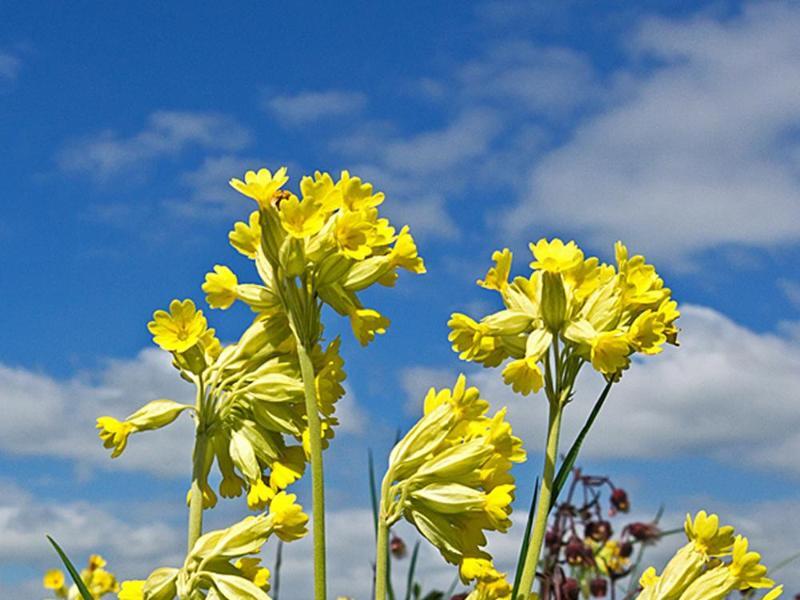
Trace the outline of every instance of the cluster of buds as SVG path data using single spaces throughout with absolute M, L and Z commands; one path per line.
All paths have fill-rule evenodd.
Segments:
M 542 240 L 530 246 L 534 259 L 530 264 L 532 271 L 529 277 L 517 277 L 509 282 L 513 254 L 507 249 L 493 253 L 495 264 L 477 284 L 500 293 L 505 309 L 476 320 L 464 314 L 454 313 L 449 322 L 452 346 L 462 359 L 493 367 L 510 358 L 503 371 L 504 380 L 517 392 L 526 395 L 545 387 L 549 348 L 560 340 L 564 340 L 562 380 L 572 383 L 582 364 L 588 362 L 608 379 L 617 379 L 629 365 L 631 355 L 638 352 L 648 355 L 660 353 L 665 343 L 676 344 L 678 330 L 674 323 L 679 316 L 676 303 L 653 267 L 640 255 L 629 257 L 627 248 L 619 241 L 616 246 L 616 265 L 602 264 L 596 257 L 586 258 L 574 241 L 564 244 L 560 239 Z
M 655 523 L 632 522 L 621 527 L 619 535 L 615 537 L 615 525 L 609 520 L 630 509 L 630 501 L 624 489 L 615 486 L 609 478 L 583 474 L 579 469 L 574 469 L 572 481 L 564 500 L 555 508 L 545 539 L 546 551 L 542 561 L 543 599 L 560 598 L 571 600 L 606 597 L 616 581 L 629 575 L 631 566 L 631 557 L 635 544 L 653 544 L 661 537 L 661 532 Z
M 268 569 L 260 565 L 260 560 L 257 556 L 263 545 L 273 534 L 285 541 L 292 541 L 305 535 L 308 517 L 295 502 L 295 496 L 281 491 L 271 502 L 269 514 L 248 517 L 226 529 L 209 532 L 198 539 L 187 556 L 182 568 L 158 568 L 145 580 L 124 581 L 119 596 L 120 600 L 172 600 L 176 598 L 214 598 L 220 600 L 269 600 L 270 574 Z
M 485 530 L 506 532 L 511 525 L 510 516 L 515 485 L 510 470 L 512 463 L 524 461 L 525 454 L 520 440 L 514 436 L 503 409 L 492 416 L 487 416 L 489 405 L 476 388 L 467 386 L 465 377 L 461 374 L 452 390 L 430 390 L 424 401 L 424 415 L 395 446 L 390 455 L 389 466 L 382 485 L 380 512 L 382 526 L 389 527 L 402 518 L 414 524 L 420 533 L 437 548 L 448 562 L 457 565 L 464 584 L 475 580 L 478 593 L 474 598 L 503 598 L 509 596 L 511 589 L 504 576 L 493 567 L 490 556 L 483 548 L 486 544 Z
M 107 563 L 101 555 L 91 555 L 88 560 L 87 565 L 80 573 L 81 580 L 92 597 L 97 600 L 111 594 L 118 592 L 120 587 L 114 574 L 104 569 Z M 65 575 L 61 570 L 53 569 L 46 572 L 42 580 L 43 587 L 53 593 L 57 599 L 79 600 L 81 595 L 76 584 L 67 586 Z

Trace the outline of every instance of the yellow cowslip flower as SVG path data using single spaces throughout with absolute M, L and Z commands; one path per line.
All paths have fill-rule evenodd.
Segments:
M 283 492 L 279 492 L 273 499 L 270 504 L 269 515 L 272 520 L 274 530 L 276 535 L 284 541 L 290 541 L 298 539 L 304 536 L 307 532 L 306 526 L 308 521 L 308 517 L 303 511 L 301 506 L 295 502 L 296 495 Z
M 118 600 L 144 600 L 144 590 L 145 580 L 129 580 L 122 582 L 118 596 Z
M 526 458 L 520 440 L 514 437 L 502 411 L 490 418 L 486 415 L 489 407 L 476 388 L 467 386 L 462 374 L 452 389 L 430 390 L 424 400 L 424 415 L 395 446 L 390 456 L 389 468 L 383 480 L 381 512 L 387 527 L 401 518 L 406 518 L 439 550 L 447 561 L 457 565 L 470 558 L 463 568 L 464 574 L 487 566 L 478 559 L 488 559 L 489 555 L 481 548 L 486 544 L 484 530 L 506 531 L 509 525 L 514 486 L 510 470 L 513 462 L 521 462 Z
M 388 319 L 375 310 L 374 309 L 355 309 L 350 315 L 350 322 L 354 335 L 363 347 L 373 340 L 376 334 L 384 334 L 390 323 Z
M 245 182 L 233 177 L 229 182 L 232 187 L 244 195 L 249 197 L 257 201 L 262 206 L 268 205 L 272 198 L 288 180 L 287 171 L 286 167 L 281 167 L 274 174 L 264 167 L 257 172 L 251 171 L 245 172 Z
M 508 286 L 508 281 L 510 273 L 512 258 L 512 253 L 507 247 L 500 251 L 495 251 L 492 255 L 492 259 L 496 264 L 489 269 L 484 280 L 478 280 L 477 284 L 484 288 L 501 292 Z
M 504 368 L 504 381 L 517 392 L 527 394 L 545 388 L 551 396 L 558 390 L 567 397 L 582 364 L 589 363 L 608 379 L 616 379 L 630 366 L 633 353 L 652 355 L 660 353 L 666 343 L 677 345 L 677 328 L 674 323 L 680 315 L 668 289 L 652 267 L 640 255 L 629 258 L 625 247 L 617 243 L 617 267 L 602 263 L 595 257 L 586 258 L 575 242 L 542 239 L 530 246 L 534 259 L 530 264 L 533 270 L 529 277 L 516 277 L 510 281 L 512 254 L 508 249 L 492 253 L 494 265 L 477 285 L 499 292 L 504 305 L 502 310 L 479 319 L 455 312 L 451 317 L 449 338 L 460 359 L 497 367 L 506 359 L 512 359 Z M 557 348 L 562 369 L 567 373 L 558 384 L 548 385 L 547 377 L 555 377 L 555 352 Z
M 562 240 L 555 238 L 550 241 L 542 237 L 536 244 L 530 243 L 530 249 L 535 259 L 529 264 L 533 268 L 552 273 L 561 273 L 569 271 L 578 267 L 582 264 L 584 257 L 582 250 L 572 240 L 565 245 Z
M 372 184 L 364 182 L 358 177 L 352 177 L 348 171 L 345 170 L 341 172 L 340 179 L 335 186 L 341 191 L 343 202 L 347 209 L 351 211 L 355 211 L 367 208 L 373 208 L 378 206 L 383 202 L 385 198 L 383 193 L 374 193 Z
M 423 259 L 419 256 L 417 247 L 415 242 L 409 231 L 409 226 L 403 226 L 397 237 L 394 247 L 390 250 L 390 255 L 393 266 L 405 269 L 413 273 L 420 274 L 426 273 L 426 269 Z
M 166 351 L 182 353 L 188 350 L 197 344 L 207 328 L 207 322 L 201 310 L 197 310 L 192 300 L 188 299 L 181 301 L 176 299 L 170 303 L 169 312 L 158 310 L 154 312 L 153 319 L 147 326 L 153 336 L 154 342 Z
M 100 598 L 105 594 L 117 592 L 119 588 L 116 578 L 113 574 L 102 568 L 90 569 L 88 575 L 83 578 L 87 588 L 95 598 Z
M 316 171 L 313 177 L 305 176 L 301 179 L 300 187 L 304 200 L 310 200 L 320 205 L 326 213 L 330 213 L 343 207 L 342 191 L 338 188 L 329 174 Z
M 260 566 L 261 559 L 256 557 L 245 557 L 237 560 L 233 565 L 241 571 L 242 575 L 254 583 L 258 587 L 265 591 L 269 591 L 270 587 L 270 580 L 271 574 L 268 568 Z
M 506 574 L 497 571 L 491 560 L 484 558 L 465 558 L 459 568 L 459 576 L 462 582 L 466 584 L 475 581 L 476 585 L 474 590 L 466 597 L 476 600 L 511 600 L 512 586 L 506 581 Z
M 215 265 L 213 273 L 208 273 L 202 286 L 202 290 L 206 295 L 206 299 L 211 308 L 216 308 L 225 309 L 231 306 L 237 299 L 237 292 L 238 280 L 236 276 L 228 267 L 221 265 Z
M 261 230 L 259 212 L 254 210 L 249 216 L 248 223 L 240 222 L 236 222 L 233 229 L 228 236 L 231 246 L 241 254 L 251 259 L 255 259 L 261 244 Z
M 301 201 L 293 193 L 289 198 L 281 202 L 279 209 L 279 214 L 281 223 L 288 234 L 296 238 L 302 239 L 317 234 L 325 223 L 326 215 L 321 204 L 305 198 Z
M 250 486 L 247 495 L 247 503 L 249 508 L 253 510 L 263 510 L 275 496 L 274 490 L 270 487 L 260 478 L 250 481 Z
M 194 408 L 191 406 L 164 399 L 150 402 L 127 417 L 123 422 L 109 416 L 98 417 L 96 426 L 99 431 L 99 435 L 105 448 L 112 449 L 112 458 L 118 457 L 126 449 L 128 437 L 133 433 L 143 431 L 159 429 L 173 422 L 183 412 Z
M 65 577 L 63 572 L 57 569 L 51 569 L 45 573 L 42 584 L 45 589 L 56 591 L 61 590 L 65 588 Z

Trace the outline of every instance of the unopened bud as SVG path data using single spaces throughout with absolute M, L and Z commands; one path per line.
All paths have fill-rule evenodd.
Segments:
M 561 586 L 561 591 L 562 597 L 568 600 L 579 600 L 580 596 L 580 584 L 576 579 L 572 578 L 568 578 L 564 580 Z
M 628 558 L 632 555 L 633 551 L 633 546 L 631 542 L 626 541 L 621 543 L 619 552 L 622 558 Z
M 393 557 L 397 559 L 401 559 L 405 557 L 407 553 L 407 549 L 405 543 L 401 538 L 397 536 L 393 536 L 390 542 L 390 550 Z
M 565 558 L 569 564 L 575 566 L 583 564 L 591 564 L 593 561 L 593 555 L 591 550 L 581 539 L 576 536 L 572 536 L 568 542 L 565 549 Z
M 660 529 L 653 523 L 634 522 L 634 523 L 629 524 L 627 528 L 631 536 L 635 539 L 642 542 L 650 542 L 656 540 L 661 534 Z
M 560 273 L 542 272 L 542 305 L 541 305 L 542 317 L 546 326 L 553 332 L 558 332 L 561 328 L 564 322 L 566 315 L 566 295 L 562 278 Z
M 600 520 L 602 521 L 592 521 L 586 524 L 585 531 L 586 535 L 596 541 L 600 542 L 604 542 L 611 538 L 613 531 L 610 523 L 607 521 Z
M 590 591 L 590 595 L 595 598 L 601 598 L 606 596 L 608 591 L 608 584 L 607 580 L 601 577 L 599 577 L 592 580 L 589 587 Z
M 630 505 L 627 493 L 621 488 L 615 488 L 612 492 L 610 499 L 612 506 L 619 512 L 627 513 L 630 509 Z

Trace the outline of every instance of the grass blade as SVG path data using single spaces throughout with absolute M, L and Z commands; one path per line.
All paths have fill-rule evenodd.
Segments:
M 583 441 L 593 425 L 604 403 L 613 384 L 613 381 L 609 381 L 598 398 L 584 425 L 562 463 L 559 469 L 553 485 L 553 489 L 551 498 L 550 509 L 554 508 L 560 492 L 567 480 L 578 457 Z
M 273 576 L 272 595 L 273 600 L 278 600 L 280 587 L 280 573 L 282 562 L 283 541 L 279 539 L 276 551 L 276 556 Z
M 88 590 L 80 575 L 64 552 L 54 540 L 48 534 L 47 538 L 53 546 L 60 557 L 70 575 L 84 600 L 95 600 Z
M 372 450 L 368 448 L 368 470 L 370 493 L 372 514 L 373 518 L 374 531 L 377 539 L 378 519 L 378 508 L 377 491 Z
M 770 568 L 770 573 L 773 573 L 779 570 L 784 568 L 799 559 L 800 559 L 800 551 L 799 553 L 794 554 L 780 562 L 780 563 L 771 569 Z
M 518 595 L 519 589 L 520 578 L 522 574 L 523 566 L 530 541 L 530 538 L 536 507 L 539 488 L 539 480 L 537 476 L 534 487 L 534 492 L 532 498 L 525 530 L 517 563 L 512 594 L 512 599 L 516 599 Z
M 412 590 L 413 586 L 416 567 L 418 557 L 418 553 L 420 545 L 420 541 L 417 541 L 412 552 L 408 573 L 405 600 L 411 600 Z

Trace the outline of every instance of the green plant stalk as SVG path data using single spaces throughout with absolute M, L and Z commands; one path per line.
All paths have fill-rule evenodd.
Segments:
M 388 576 L 389 556 L 389 527 L 384 518 L 379 518 L 376 545 L 375 582 L 375 600 L 386 600 Z
M 517 600 L 528 598 L 533 589 L 537 567 L 545 534 L 550 508 L 553 485 L 563 410 L 563 404 L 557 393 L 555 398 L 550 398 L 550 409 L 546 451 L 542 477 L 538 495 L 537 511 L 530 542 L 524 561 Z
M 203 509 L 203 505 L 202 490 L 200 484 L 200 479 L 202 475 L 203 465 L 206 450 L 207 438 L 205 432 L 197 431 L 193 456 L 193 473 L 190 494 L 187 549 L 190 553 L 195 543 L 202 533 Z
M 308 420 L 310 453 L 312 480 L 312 492 L 314 563 L 314 580 L 315 600 L 326 600 L 326 559 L 324 477 L 322 451 L 321 425 L 316 394 L 316 385 L 313 365 L 303 342 L 298 335 L 297 340 L 297 349 L 304 389 L 307 418 Z

